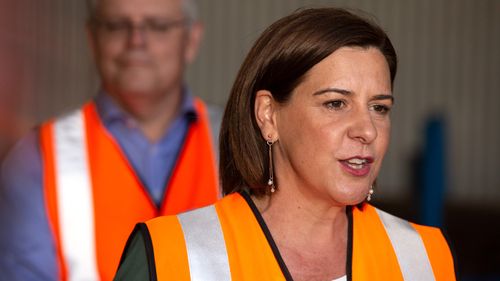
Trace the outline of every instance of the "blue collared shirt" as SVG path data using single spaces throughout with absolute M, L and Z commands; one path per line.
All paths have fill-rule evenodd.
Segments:
M 33 131 L 15 145 L 3 162 L 0 177 L 0 276 L 6 280 L 57 280 L 57 267 L 55 247 L 51 231 L 49 226 L 44 197 L 42 165 L 37 132 Z M 177 159 L 178 153 L 182 147 L 189 123 L 196 115 L 194 100 L 188 91 L 184 91 L 182 103 L 177 116 L 157 143 L 151 143 L 137 126 L 133 118 L 126 112 L 108 95 L 101 93 L 95 98 L 98 113 L 105 127 L 115 139 L 155 203 L 159 206 L 172 170 Z

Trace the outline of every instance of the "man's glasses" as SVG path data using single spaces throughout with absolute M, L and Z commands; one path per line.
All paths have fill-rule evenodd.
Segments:
M 113 20 L 97 19 L 93 21 L 95 29 L 101 34 L 107 37 L 107 38 L 120 40 L 129 38 L 133 32 L 137 31 L 146 36 L 147 39 L 161 39 L 172 29 L 185 26 L 189 23 L 186 19 L 171 21 L 155 19 L 147 19 L 139 24 L 135 24 L 128 20 Z

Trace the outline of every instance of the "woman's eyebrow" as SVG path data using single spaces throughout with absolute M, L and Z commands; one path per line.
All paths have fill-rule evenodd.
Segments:
M 314 96 L 321 95 L 326 93 L 333 92 L 348 96 L 353 94 L 353 92 L 349 90 L 337 88 L 326 88 L 313 93 Z M 391 100 L 392 103 L 394 103 L 394 99 L 393 95 L 389 94 L 379 94 L 381 95 L 376 95 L 371 98 L 371 100 L 384 100 L 388 99 Z
M 376 95 L 371 98 L 371 100 L 387 100 L 387 99 L 391 100 L 391 103 L 394 103 L 394 97 L 393 95 L 385 94 L 379 94 L 381 95 Z
M 352 91 L 346 90 L 347 89 L 333 88 L 326 88 L 313 93 L 314 96 L 324 94 L 329 92 L 333 92 L 338 93 L 344 95 L 352 95 Z

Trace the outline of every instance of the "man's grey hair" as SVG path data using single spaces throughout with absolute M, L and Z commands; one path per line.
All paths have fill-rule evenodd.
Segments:
M 198 10 L 196 0 L 182 0 L 183 11 L 185 15 L 186 15 L 189 22 L 192 22 L 198 20 Z M 99 0 L 87 0 L 87 8 L 88 14 L 87 21 L 90 22 L 94 21 L 97 17 L 97 8 Z

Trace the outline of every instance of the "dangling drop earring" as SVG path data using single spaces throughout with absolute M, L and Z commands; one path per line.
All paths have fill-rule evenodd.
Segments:
M 273 168 L 272 152 L 272 148 L 273 142 L 271 141 L 267 141 L 267 142 L 269 149 L 268 148 L 269 154 L 269 178 L 267 184 L 270 188 L 271 193 L 274 193 L 276 190 L 274 183 Z
M 374 192 L 373 185 L 371 185 L 366 199 L 368 201 L 370 201 L 372 196 Z

